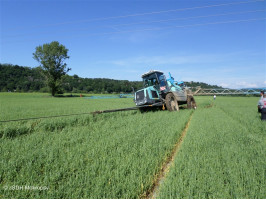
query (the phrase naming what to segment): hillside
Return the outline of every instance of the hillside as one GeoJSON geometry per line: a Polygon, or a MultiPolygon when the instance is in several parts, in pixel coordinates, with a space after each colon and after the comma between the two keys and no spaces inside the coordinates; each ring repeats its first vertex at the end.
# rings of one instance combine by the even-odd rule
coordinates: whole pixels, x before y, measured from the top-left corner
{"type": "MultiPolygon", "coordinates": [[[[0,91],[3,92],[11,91],[22,92],[48,92],[49,90],[45,83],[45,78],[42,74],[42,70],[40,67],[34,68],[27,67],[9,64],[0,64],[0,91]]],[[[63,79],[62,85],[63,91],[61,92],[86,93],[128,93],[132,92],[132,88],[139,89],[143,86],[141,81],[118,80],[103,78],[82,78],[77,75],[69,76],[71,75],[66,75],[63,79]]],[[[222,88],[215,85],[210,85],[206,83],[198,82],[192,82],[185,82],[186,85],[190,87],[195,87],[199,86],[203,88],[222,88]]]]}

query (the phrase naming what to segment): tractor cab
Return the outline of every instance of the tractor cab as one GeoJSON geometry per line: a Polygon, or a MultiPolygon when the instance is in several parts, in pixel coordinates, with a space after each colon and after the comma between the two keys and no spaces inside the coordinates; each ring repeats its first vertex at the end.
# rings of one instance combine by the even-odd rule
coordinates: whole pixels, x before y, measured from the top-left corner
{"type": "Polygon", "coordinates": [[[166,93],[168,90],[169,89],[165,75],[164,76],[163,72],[156,70],[152,70],[142,75],[143,80],[143,84],[144,88],[151,87],[151,86],[155,88],[158,92],[158,94],[166,93]]]}

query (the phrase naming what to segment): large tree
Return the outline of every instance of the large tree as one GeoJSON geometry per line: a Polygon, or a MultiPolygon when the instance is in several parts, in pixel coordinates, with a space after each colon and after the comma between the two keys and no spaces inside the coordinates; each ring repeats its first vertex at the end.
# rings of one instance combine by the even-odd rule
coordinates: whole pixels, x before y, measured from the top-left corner
{"type": "Polygon", "coordinates": [[[48,86],[50,87],[52,96],[56,96],[55,95],[60,89],[62,76],[64,76],[67,72],[71,70],[71,69],[66,67],[67,65],[64,61],[69,58],[68,53],[68,49],[65,48],[65,46],[56,41],[53,41],[53,42],[41,45],[36,47],[36,50],[34,54],[33,52],[33,58],[39,62],[40,63],[46,77],[48,86]]]}

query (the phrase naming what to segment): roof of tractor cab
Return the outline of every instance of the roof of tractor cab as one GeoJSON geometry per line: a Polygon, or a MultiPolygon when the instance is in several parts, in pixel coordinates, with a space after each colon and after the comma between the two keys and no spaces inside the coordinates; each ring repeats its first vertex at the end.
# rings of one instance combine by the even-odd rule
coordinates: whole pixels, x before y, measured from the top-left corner
{"type": "Polygon", "coordinates": [[[158,73],[162,73],[163,75],[163,72],[158,70],[150,70],[150,71],[145,73],[141,76],[142,78],[151,74],[158,72],[158,73]]]}

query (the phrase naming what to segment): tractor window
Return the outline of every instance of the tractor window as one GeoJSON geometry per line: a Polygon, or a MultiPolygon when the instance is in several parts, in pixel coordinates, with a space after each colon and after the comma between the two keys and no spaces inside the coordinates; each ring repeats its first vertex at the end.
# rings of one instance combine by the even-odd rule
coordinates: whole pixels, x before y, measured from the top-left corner
{"type": "Polygon", "coordinates": [[[147,77],[146,79],[146,76],[143,80],[145,88],[146,87],[156,85],[158,85],[158,82],[156,77],[147,77]]]}
{"type": "Polygon", "coordinates": [[[158,85],[158,82],[156,78],[151,78],[153,79],[149,79],[144,81],[145,87],[151,86],[158,85]]]}
{"type": "Polygon", "coordinates": [[[148,80],[146,79],[144,79],[144,87],[148,87],[148,80]]]}
{"type": "Polygon", "coordinates": [[[143,78],[144,87],[154,86],[158,86],[160,84],[160,80],[159,82],[158,77],[162,74],[160,73],[154,73],[149,75],[148,75],[144,77],[143,78]]]}
{"type": "Polygon", "coordinates": [[[158,85],[158,82],[156,78],[153,78],[152,81],[152,85],[158,85]]]}
{"type": "Polygon", "coordinates": [[[159,80],[161,88],[163,86],[166,86],[166,80],[164,75],[160,75],[162,76],[159,76],[159,80]]]}

